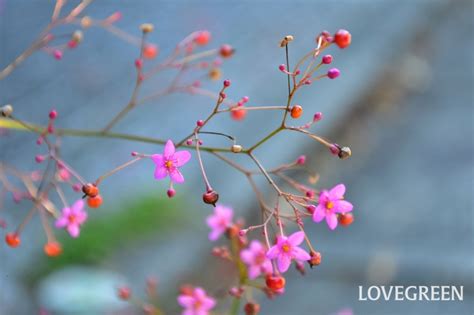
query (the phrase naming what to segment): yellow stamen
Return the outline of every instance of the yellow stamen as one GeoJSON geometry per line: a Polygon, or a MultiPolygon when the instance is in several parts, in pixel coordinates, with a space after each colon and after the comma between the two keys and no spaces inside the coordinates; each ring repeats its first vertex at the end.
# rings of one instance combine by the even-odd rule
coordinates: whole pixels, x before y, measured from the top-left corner
{"type": "Polygon", "coordinates": [[[332,201],[328,201],[330,202],[327,202],[326,207],[328,209],[332,209],[334,207],[334,203],[332,201]]]}
{"type": "Polygon", "coordinates": [[[289,252],[291,248],[288,244],[284,244],[282,247],[282,250],[285,252],[289,252]]]}
{"type": "Polygon", "coordinates": [[[169,160],[165,162],[165,167],[168,169],[172,168],[173,164],[174,163],[170,160],[169,160]]]}

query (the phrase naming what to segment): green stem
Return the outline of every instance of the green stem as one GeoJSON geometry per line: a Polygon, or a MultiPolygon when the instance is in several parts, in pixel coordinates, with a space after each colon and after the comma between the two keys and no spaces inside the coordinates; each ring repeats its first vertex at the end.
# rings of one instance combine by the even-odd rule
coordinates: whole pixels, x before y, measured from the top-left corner
{"type": "Polygon", "coordinates": [[[229,311],[229,314],[232,315],[237,315],[239,314],[240,304],[241,298],[234,298],[232,302],[231,307],[229,311]]]}

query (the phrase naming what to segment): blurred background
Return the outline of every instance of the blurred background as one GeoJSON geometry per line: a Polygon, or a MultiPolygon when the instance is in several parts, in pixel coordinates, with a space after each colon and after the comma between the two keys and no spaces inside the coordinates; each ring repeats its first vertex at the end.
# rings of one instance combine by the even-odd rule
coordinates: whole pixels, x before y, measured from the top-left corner
{"type": "MultiPolygon", "coordinates": [[[[338,79],[319,81],[296,96],[305,111],[302,121],[310,120],[315,112],[322,111],[325,118],[312,130],[352,149],[353,157],[344,161],[331,157],[323,147],[302,136],[282,133],[255,152],[269,169],[306,153],[310,166],[321,174],[320,189],[344,182],[347,187],[346,199],[354,204],[355,221],[350,227],[329,231],[325,225],[307,224],[307,231],[324,257],[321,265],[301,277],[294,269],[288,273],[286,293],[271,302],[261,295],[262,314],[438,314],[473,314],[473,71],[473,2],[460,0],[264,1],[162,1],[158,0],[122,1],[101,0],[90,5],[85,14],[102,19],[118,10],[124,15],[116,26],[139,36],[138,26],[145,21],[156,24],[150,39],[159,44],[161,59],[187,34],[204,28],[212,32],[212,48],[228,42],[236,48],[235,56],[223,64],[223,77],[233,80],[228,95],[234,99],[249,95],[251,105],[282,105],[286,100],[286,78],[276,69],[285,59],[277,44],[283,35],[294,34],[290,55],[293,63],[313,47],[315,35],[324,30],[350,29],[353,44],[346,50],[329,49],[342,73],[338,79]],[[359,285],[464,285],[464,302],[359,302],[359,285]]],[[[125,282],[142,297],[147,276],[156,276],[162,305],[171,315],[180,312],[175,299],[180,283],[201,284],[211,292],[221,290],[226,271],[210,253],[211,246],[204,221],[211,209],[199,202],[204,188],[195,159],[183,169],[187,180],[173,200],[164,199],[166,184],[152,180],[152,162],[142,162],[103,182],[104,207],[92,213],[79,239],[72,240],[60,232],[65,254],[56,260],[46,259],[41,251],[45,238],[37,216],[25,229],[22,246],[16,250],[0,245],[0,315],[36,314],[42,306],[53,314],[140,314],[139,310],[117,300],[114,289],[125,282]]],[[[13,104],[17,118],[44,124],[50,107],[59,110],[58,126],[99,129],[129,100],[135,78],[133,63],[137,49],[99,28],[86,31],[84,42],[59,62],[44,53],[34,54],[0,84],[0,104],[13,104]]],[[[213,102],[203,96],[173,95],[140,107],[114,128],[120,132],[180,140],[213,108],[213,102]]],[[[49,21],[55,1],[0,0],[0,69],[6,66],[37,37],[38,33],[49,21]]],[[[152,153],[162,151],[155,145],[99,139],[66,138],[61,153],[85,178],[92,179],[128,159],[131,151],[152,153]]],[[[253,222],[259,220],[256,200],[244,177],[209,155],[203,157],[212,184],[220,192],[222,204],[232,205],[237,215],[253,222]]],[[[250,113],[239,123],[222,114],[208,129],[221,130],[236,136],[245,148],[277,125],[279,113],[250,113]]],[[[32,134],[4,131],[0,141],[0,159],[28,171],[35,170],[34,156],[41,152],[32,134]]],[[[13,229],[29,210],[27,203],[15,205],[8,198],[0,215],[13,229]]],[[[148,91],[157,90],[167,78],[159,76],[148,83],[148,91]]],[[[217,92],[221,82],[205,82],[204,87],[217,92]]],[[[209,139],[205,144],[222,145],[219,139],[209,139]]],[[[260,187],[271,192],[262,179],[260,187]]]]}

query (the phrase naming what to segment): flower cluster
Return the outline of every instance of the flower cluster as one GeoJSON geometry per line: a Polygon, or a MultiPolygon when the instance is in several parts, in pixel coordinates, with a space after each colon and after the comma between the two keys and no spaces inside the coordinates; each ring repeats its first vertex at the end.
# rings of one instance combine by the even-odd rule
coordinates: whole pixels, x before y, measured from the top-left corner
{"type": "MultiPolygon", "coordinates": [[[[149,39],[155,28],[151,23],[141,24],[139,37],[123,32],[114,25],[120,20],[121,14],[117,12],[102,21],[83,15],[84,5],[75,7],[68,14],[62,15],[63,1],[57,1],[51,22],[23,56],[21,61],[36,51],[43,51],[60,60],[67,49],[75,49],[83,39],[83,32],[93,27],[101,27],[131,44],[137,46],[137,55],[132,59],[136,77],[135,85],[129,101],[100,131],[56,127],[58,111],[50,110],[46,125],[30,123],[14,116],[12,104],[0,107],[0,128],[19,129],[34,133],[38,136],[36,142],[42,152],[34,157],[34,163],[45,165],[43,169],[30,173],[20,171],[12,165],[0,161],[0,197],[10,193],[15,202],[30,201],[32,208],[15,230],[5,234],[5,241],[12,249],[21,245],[21,232],[35,214],[39,214],[47,239],[44,250],[47,255],[53,257],[60,255],[62,248],[50,226],[52,218],[57,229],[65,229],[73,239],[79,237],[81,228],[89,218],[86,208],[100,208],[105,200],[99,189],[105,179],[141,161],[152,161],[155,167],[149,171],[157,181],[170,177],[166,193],[170,198],[176,195],[175,184],[185,184],[186,164],[191,161],[197,164],[203,179],[203,203],[213,206],[213,211],[205,221],[210,230],[208,237],[214,243],[224,236],[228,239],[229,244],[214,248],[211,253],[234,266],[237,277],[229,281],[228,296],[232,301],[228,314],[237,314],[241,309],[247,314],[258,314],[260,307],[252,293],[256,289],[262,291],[270,298],[283,294],[287,283],[284,275],[293,264],[300,273],[305,274],[305,263],[312,267],[320,264],[322,255],[314,248],[306,231],[305,219],[310,218],[316,223],[326,221],[329,229],[334,230],[338,225],[347,226],[353,222],[353,205],[344,199],[346,188],[344,184],[339,184],[330,189],[319,190],[315,188],[318,178],[314,172],[306,167],[307,160],[304,155],[284,164],[268,168],[259,160],[255,152],[259,147],[281,132],[297,133],[321,144],[333,155],[343,160],[351,156],[351,148],[328,141],[309,130],[324,118],[321,112],[311,113],[311,120],[298,124],[294,123],[305,116],[304,105],[294,103],[294,97],[299,91],[322,79],[335,79],[341,75],[340,70],[334,67],[318,72],[334,62],[334,57],[322,52],[334,45],[342,49],[351,45],[351,34],[343,29],[332,34],[324,31],[317,35],[314,47],[291,67],[286,63],[279,65],[277,73],[284,75],[288,90],[288,99],[284,105],[266,106],[253,105],[248,96],[238,96],[236,102],[229,97],[232,85],[230,80],[224,80],[218,92],[202,89],[201,82],[202,72],[211,80],[220,79],[222,61],[234,55],[234,50],[228,43],[213,49],[199,51],[211,42],[211,33],[206,30],[199,30],[188,35],[177,44],[175,50],[161,62],[155,61],[160,54],[159,46],[149,39]],[[159,100],[162,96],[179,92],[208,96],[216,100],[212,112],[197,118],[196,124],[189,127],[189,134],[181,139],[166,139],[110,132],[128,113],[141,104],[159,100]],[[101,175],[94,181],[88,181],[60,157],[61,142],[69,136],[99,137],[138,141],[165,146],[161,153],[146,154],[133,151],[130,159],[101,175]],[[246,225],[243,220],[235,220],[233,208],[219,203],[219,194],[208,178],[202,153],[210,153],[244,176],[254,191],[260,210],[262,221],[257,224],[246,225]],[[243,122],[246,116],[253,111],[280,111],[281,117],[274,129],[252,145],[244,146],[223,130],[211,130],[208,123],[220,114],[228,113],[232,119],[243,122]],[[165,69],[175,69],[176,76],[165,90],[142,96],[142,85],[165,69]],[[80,25],[81,29],[73,32],[68,42],[53,45],[55,28],[64,24],[80,25]],[[222,137],[229,141],[229,145],[221,147],[205,146],[207,137],[222,137]],[[242,167],[231,155],[241,155],[253,163],[253,168],[242,167]],[[264,176],[271,192],[263,191],[256,183],[255,176],[264,176]],[[261,230],[262,239],[248,239],[252,230],[261,230]],[[308,175],[309,181],[301,181],[291,175],[296,172],[308,175]],[[73,192],[77,194],[71,206],[66,196],[73,192]],[[58,197],[62,205],[58,207],[55,202],[58,197]],[[63,190],[69,185],[72,192],[63,190]],[[245,304],[242,308],[239,303],[245,300],[245,304]],[[194,159],[190,151],[195,151],[194,159]]],[[[176,300],[185,315],[205,315],[218,308],[221,297],[200,287],[185,285],[176,300]]],[[[285,60],[289,60],[289,47],[295,38],[288,34],[279,42],[285,51],[285,60]]],[[[162,314],[162,310],[151,303],[141,303],[140,307],[148,314],[162,314]]],[[[127,286],[118,289],[119,298],[131,301],[131,291],[127,286]]],[[[0,72],[0,79],[6,78],[21,62],[15,62],[0,72]]],[[[156,283],[148,282],[147,289],[151,298],[156,292],[156,283]]],[[[1,226],[5,228],[6,222],[1,220],[1,226]]]]}

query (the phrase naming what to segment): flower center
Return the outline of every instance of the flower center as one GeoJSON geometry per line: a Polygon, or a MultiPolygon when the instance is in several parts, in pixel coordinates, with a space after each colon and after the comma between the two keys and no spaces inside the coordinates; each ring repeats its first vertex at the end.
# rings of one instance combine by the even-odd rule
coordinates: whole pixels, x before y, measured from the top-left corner
{"type": "Polygon", "coordinates": [[[76,219],[76,216],[72,214],[68,216],[68,220],[70,224],[75,223],[76,219]]]}
{"type": "Polygon", "coordinates": [[[334,202],[330,201],[329,200],[326,204],[326,208],[328,209],[332,209],[334,206],[334,202]]]}
{"type": "Polygon", "coordinates": [[[171,160],[167,160],[165,163],[165,166],[168,170],[172,168],[173,166],[173,162],[171,160]]]}
{"type": "Polygon", "coordinates": [[[287,253],[291,250],[291,246],[288,244],[284,244],[282,247],[283,252],[287,253]]]}
{"type": "Polygon", "coordinates": [[[199,310],[202,306],[202,302],[200,300],[196,300],[194,304],[194,308],[197,310],[199,310]]]}
{"type": "Polygon", "coordinates": [[[255,257],[255,264],[256,264],[260,265],[264,263],[265,259],[266,258],[264,253],[258,253],[255,257]]]}

